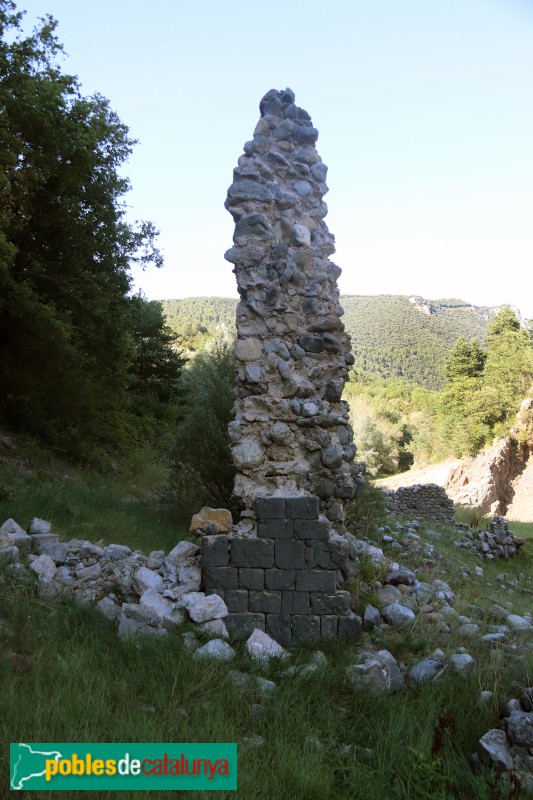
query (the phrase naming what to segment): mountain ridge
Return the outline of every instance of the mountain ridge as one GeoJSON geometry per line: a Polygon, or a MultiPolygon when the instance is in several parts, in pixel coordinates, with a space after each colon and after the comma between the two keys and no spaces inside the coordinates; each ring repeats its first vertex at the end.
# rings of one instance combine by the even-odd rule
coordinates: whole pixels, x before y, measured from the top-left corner
{"type": "MultiPolygon", "coordinates": [[[[509,305],[517,314],[523,326],[529,329],[529,325],[517,309],[508,303],[497,306],[477,306],[457,298],[427,299],[420,295],[341,295],[340,300],[344,310],[343,322],[352,338],[352,348],[355,360],[354,370],[359,378],[398,378],[431,389],[439,389],[443,385],[445,360],[458,338],[484,340],[489,322],[504,306],[509,305]]],[[[192,350],[202,349],[220,325],[233,330],[238,299],[211,296],[161,300],[168,326],[177,334],[181,345],[192,350]]]]}

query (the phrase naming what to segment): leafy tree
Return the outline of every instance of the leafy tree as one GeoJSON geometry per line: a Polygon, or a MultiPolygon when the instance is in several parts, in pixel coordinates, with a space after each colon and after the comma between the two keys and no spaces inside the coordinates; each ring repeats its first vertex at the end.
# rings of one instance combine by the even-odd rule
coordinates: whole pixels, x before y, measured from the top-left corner
{"type": "Polygon", "coordinates": [[[533,380],[533,345],[529,331],[521,327],[519,320],[510,307],[504,307],[490,324],[487,337],[487,355],[484,373],[484,382],[499,394],[502,405],[502,411],[499,417],[499,421],[507,421],[514,417],[520,403],[531,387],[533,380]]]}
{"type": "Polygon", "coordinates": [[[185,516],[191,516],[202,504],[219,505],[234,508],[232,496],[235,470],[228,442],[228,428],[233,403],[232,392],[235,382],[235,364],[232,340],[228,337],[221,337],[212,341],[209,347],[192,360],[182,376],[183,402],[183,417],[177,427],[175,443],[176,474],[174,478],[178,509],[185,516]]]}
{"type": "Polygon", "coordinates": [[[156,231],[151,223],[128,224],[122,198],[129,188],[128,180],[119,173],[135,142],[103,96],[82,97],[77,78],[62,73],[56,62],[63,49],[55,36],[56,22],[48,15],[29,37],[22,34],[22,14],[11,0],[0,1],[0,371],[0,410],[6,420],[27,426],[70,450],[91,449],[93,442],[116,443],[126,440],[133,421],[128,417],[130,377],[136,353],[129,289],[131,263],[161,265],[161,257],[155,246],[156,231]]]}

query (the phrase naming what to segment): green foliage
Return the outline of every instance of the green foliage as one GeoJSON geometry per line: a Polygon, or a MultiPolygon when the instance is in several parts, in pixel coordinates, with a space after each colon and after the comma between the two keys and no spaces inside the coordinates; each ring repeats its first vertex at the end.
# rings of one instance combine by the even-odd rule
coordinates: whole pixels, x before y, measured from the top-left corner
{"type": "Polygon", "coordinates": [[[130,185],[121,172],[135,142],[103,96],[83,97],[76,77],[63,73],[56,63],[63,50],[55,35],[56,22],[48,15],[29,37],[22,34],[21,15],[11,0],[0,0],[0,137],[1,145],[0,204],[0,413],[3,420],[35,432],[76,456],[94,459],[98,452],[129,442],[140,430],[135,416],[140,396],[154,395],[159,403],[170,402],[181,363],[170,349],[170,339],[159,310],[147,303],[142,315],[142,300],[129,297],[131,264],[161,266],[162,259],[154,243],[157,233],[151,223],[128,224],[123,197],[130,185]],[[148,344],[149,334],[139,322],[151,316],[154,341],[148,344]]]}
{"type": "Polygon", "coordinates": [[[176,505],[185,518],[189,517],[205,504],[235,509],[232,493],[235,470],[229,447],[227,430],[233,404],[232,391],[235,384],[235,365],[232,340],[222,337],[212,341],[207,349],[192,359],[183,374],[182,385],[183,397],[182,418],[177,427],[175,441],[175,475],[173,479],[176,505]]]}
{"type": "Polygon", "coordinates": [[[379,526],[387,519],[388,509],[386,497],[383,491],[374,485],[367,478],[365,484],[363,491],[352,501],[348,505],[346,511],[346,527],[352,533],[367,536],[374,534],[379,526]]]}
{"type": "Polygon", "coordinates": [[[129,311],[131,319],[134,348],[130,368],[131,385],[130,390],[137,398],[141,406],[149,404],[153,407],[155,401],[158,407],[164,409],[176,400],[179,394],[179,380],[182,369],[186,361],[176,343],[177,337],[165,323],[161,303],[156,301],[147,301],[138,295],[129,299],[129,311]]]}
{"type": "Polygon", "coordinates": [[[471,306],[461,301],[431,301],[411,302],[407,296],[343,296],[340,300],[345,311],[344,322],[352,338],[352,346],[355,359],[354,370],[357,375],[384,379],[400,378],[430,389],[440,389],[444,380],[443,364],[459,335],[469,339],[483,340],[491,310],[471,306]]]}
{"type": "Polygon", "coordinates": [[[486,354],[477,340],[473,339],[468,343],[461,335],[458,339],[445,364],[445,374],[447,379],[451,381],[461,377],[466,377],[471,378],[479,376],[482,372],[485,364],[486,354]]]}
{"type": "Polygon", "coordinates": [[[162,308],[168,325],[177,336],[180,343],[184,348],[194,351],[201,351],[215,335],[220,335],[224,331],[231,335],[235,333],[235,327],[237,300],[231,298],[209,297],[199,297],[176,300],[162,300],[162,308]]]}
{"type": "Polygon", "coordinates": [[[522,328],[518,319],[510,308],[503,308],[489,325],[485,352],[473,341],[469,346],[463,339],[459,339],[446,364],[447,383],[439,398],[439,407],[443,414],[451,445],[457,455],[476,452],[497,433],[506,433],[513,422],[521,401],[531,387],[533,379],[533,345],[529,332],[522,328]]]}
{"type": "MultiPolygon", "coordinates": [[[[407,296],[344,296],[340,298],[344,311],[343,320],[351,337],[355,362],[354,369],[357,375],[369,378],[398,378],[432,389],[440,388],[444,382],[443,363],[459,336],[480,341],[485,337],[489,318],[495,313],[493,309],[474,307],[460,300],[444,300],[432,301],[426,307],[432,311],[428,315],[421,306],[410,302],[407,296]]],[[[188,349],[201,350],[219,325],[225,326],[230,331],[234,330],[237,299],[209,297],[163,301],[163,309],[169,325],[178,336],[181,344],[188,349]]]]}
{"type": "Polygon", "coordinates": [[[479,529],[484,521],[484,513],[482,509],[474,506],[455,505],[454,509],[455,521],[469,525],[472,529],[479,529]]]}

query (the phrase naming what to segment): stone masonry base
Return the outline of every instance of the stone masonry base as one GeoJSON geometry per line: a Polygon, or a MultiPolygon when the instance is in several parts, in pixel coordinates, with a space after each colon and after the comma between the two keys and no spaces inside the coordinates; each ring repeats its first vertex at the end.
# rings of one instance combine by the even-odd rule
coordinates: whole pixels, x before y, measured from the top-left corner
{"type": "Polygon", "coordinates": [[[314,496],[277,497],[267,496],[256,499],[257,537],[239,538],[219,534],[203,537],[202,558],[203,583],[207,594],[218,594],[224,599],[229,611],[226,623],[231,635],[237,638],[247,638],[255,627],[266,632],[282,645],[300,642],[339,639],[354,641],[361,634],[361,619],[351,611],[349,591],[336,591],[335,547],[329,542],[329,524],[327,519],[319,517],[319,498],[314,496]]]}

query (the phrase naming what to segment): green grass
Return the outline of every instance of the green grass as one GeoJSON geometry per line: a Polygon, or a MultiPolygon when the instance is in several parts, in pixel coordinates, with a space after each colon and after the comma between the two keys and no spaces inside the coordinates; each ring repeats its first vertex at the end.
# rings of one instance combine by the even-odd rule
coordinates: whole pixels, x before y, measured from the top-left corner
{"type": "Polygon", "coordinates": [[[73,538],[87,539],[93,542],[118,543],[141,549],[148,553],[155,549],[170,550],[178,541],[186,536],[186,524],[169,508],[158,502],[157,485],[161,490],[167,477],[159,465],[144,461],[144,476],[139,454],[120,465],[114,473],[103,475],[81,469],[52,457],[37,446],[25,445],[24,457],[11,456],[0,461],[0,524],[11,516],[26,530],[33,516],[52,522],[53,529],[64,541],[73,538]]]}
{"type": "Polygon", "coordinates": [[[512,521],[508,523],[513,533],[522,538],[533,538],[533,522],[523,523],[525,522],[516,522],[512,521]]]}
{"type": "MultiPolygon", "coordinates": [[[[0,666],[0,729],[5,760],[8,741],[137,741],[154,742],[235,741],[239,746],[239,788],[236,793],[206,792],[190,793],[194,797],[224,797],[305,800],[375,798],[396,800],[463,797],[484,799],[491,797],[485,775],[474,775],[467,760],[479,737],[496,722],[493,707],[479,709],[475,702],[481,687],[503,692],[513,675],[499,664],[481,663],[468,681],[452,678],[386,698],[353,694],[346,685],[343,672],[355,648],[344,646],[326,648],[330,666],[308,679],[280,677],[277,665],[271,675],[278,685],[277,692],[267,698],[235,687],[227,680],[228,665],[199,664],[182,648],[178,636],[162,641],[147,641],[140,646],[117,639],[114,628],[92,608],[78,607],[68,602],[39,600],[31,583],[20,585],[7,578],[0,595],[0,615],[13,625],[14,636],[4,638],[0,666]],[[9,650],[26,655],[32,670],[17,672],[5,656],[9,650]],[[253,717],[250,706],[258,701],[270,709],[269,716],[253,717]],[[243,738],[259,735],[266,741],[262,747],[245,748],[243,738]],[[140,704],[154,705],[155,713],[144,713],[140,704]],[[442,745],[437,731],[442,730],[442,745]]],[[[79,793],[75,797],[157,798],[163,800],[174,796],[169,792],[79,793]]],[[[258,673],[243,647],[239,645],[235,668],[258,673]]],[[[7,763],[1,771],[7,796],[7,763]]],[[[294,656],[295,660],[306,658],[304,649],[294,656]]],[[[29,800],[37,799],[36,793],[26,792],[29,800]]]]}
{"type": "MultiPolygon", "coordinates": [[[[487,800],[506,795],[489,773],[474,774],[468,760],[482,734],[499,724],[498,701],[514,680],[520,686],[533,685],[533,655],[530,650],[520,662],[512,649],[466,644],[477,665],[467,680],[447,675],[431,684],[383,697],[352,693],[345,679],[345,668],[357,651],[370,647],[387,648],[408,667],[441,645],[449,654],[457,649],[454,632],[445,642],[434,627],[417,618],[410,631],[386,631],[377,640],[366,633],[357,645],[324,646],[329,666],[309,678],[281,676],[279,664],[265,674],[278,684],[275,694],[265,697],[252,690],[237,689],[228,679],[228,665],[197,663],[183,647],[179,636],[137,644],[117,639],[114,626],[90,607],[78,607],[65,598],[41,599],[31,578],[18,582],[8,573],[0,577],[0,618],[8,621],[10,627],[0,626],[0,673],[1,797],[7,797],[9,741],[78,742],[238,742],[238,792],[191,792],[189,797],[254,800],[445,800],[456,798],[487,800]],[[481,708],[476,703],[482,688],[494,691],[493,703],[481,708]],[[246,747],[246,737],[263,736],[263,746],[246,747]],[[261,703],[269,714],[253,716],[252,703],[261,703]],[[143,704],[155,707],[153,714],[143,710],[143,704]],[[12,661],[11,652],[28,659],[12,661]]],[[[63,538],[77,537],[123,543],[144,550],[169,549],[185,534],[183,525],[157,508],[154,481],[142,475],[126,480],[124,469],[108,478],[80,471],[36,451],[29,459],[9,458],[0,463],[0,518],[13,517],[24,527],[34,515],[50,519],[63,538]]],[[[527,543],[521,555],[507,562],[485,562],[453,544],[458,532],[429,522],[420,526],[421,539],[433,543],[441,556],[424,568],[423,578],[443,577],[457,593],[456,610],[470,615],[475,604],[483,617],[490,603],[511,601],[517,614],[532,608],[532,560],[527,543]],[[496,576],[503,571],[510,577],[504,587],[496,576]],[[463,564],[472,571],[468,579],[460,576],[463,564]],[[473,573],[474,565],[483,565],[483,576],[473,573]],[[436,537],[426,537],[426,529],[434,530],[436,537]]],[[[76,799],[168,800],[175,795],[169,792],[76,792],[76,799]]],[[[231,667],[260,675],[241,643],[236,643],[237,657],[231,667]]],[[[364,559],[361,584],[384,576],[364,559]]],[[[292,662],[306,661],[308,649],[293,650],[292,662]]],[[[25,792],[28,800],[48,798],[49,792],[25,792]]],[[[414,554],[404,561],[411,568],[422,561],[414,554]]],[[[513,522],[513,531],[525,535],[513,522]]],[[[375,594],[361,599],[361,606],[375,594]]]]}

